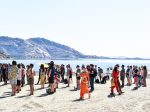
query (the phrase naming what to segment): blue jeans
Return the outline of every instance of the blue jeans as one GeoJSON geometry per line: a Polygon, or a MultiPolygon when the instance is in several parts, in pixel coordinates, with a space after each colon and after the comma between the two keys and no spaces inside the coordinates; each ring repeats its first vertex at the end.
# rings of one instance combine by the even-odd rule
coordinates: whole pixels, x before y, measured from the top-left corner
{"type": "Polygon", "coordinates": [[[94,77],[91,77],[90,79],[90,83],[91,91],[94,91],[94,77]]]}

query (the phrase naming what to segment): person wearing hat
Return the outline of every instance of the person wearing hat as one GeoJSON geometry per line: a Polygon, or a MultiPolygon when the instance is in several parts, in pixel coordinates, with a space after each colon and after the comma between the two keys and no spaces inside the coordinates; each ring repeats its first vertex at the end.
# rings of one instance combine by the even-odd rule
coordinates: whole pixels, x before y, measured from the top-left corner
{"type": "Polygon", "coordinates": [[[125,75],[125,70],[124,65],[120,66],[122,67],[120,73],[120,79],[122,83],[121,87],[124,88],[125,75]]]}

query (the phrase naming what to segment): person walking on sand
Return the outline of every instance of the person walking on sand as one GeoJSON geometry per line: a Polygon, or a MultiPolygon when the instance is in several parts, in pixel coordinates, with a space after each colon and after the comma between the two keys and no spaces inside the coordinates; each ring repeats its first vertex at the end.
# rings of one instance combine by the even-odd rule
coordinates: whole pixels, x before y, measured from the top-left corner
{"type": "Polygon", "coordinates": [[[84,99],[84,95],[87,94],[88,94],[89,98],[90,98],[91,95],[90,94],[88,86],[89,81],[88,74],[86,70],[85,66],[82,66],[81,80],[81,84],[80,93],[80,100],[83,100],[84,99]]]}
{"type": "Polygon", "coordinates": [[[34,94],[34,80],[35,72],[33,68],[35,66],[32,64],[30,64],[30,67],[27,74],[29,79],[28,78],[28,82],[30,86],[30,96],[34,94]]]}
{"type": "Polygon", "coordinates": [[[43,64],[41,64],[40,69],[40,79],[41,89],[44,89],[45,82],[46,80],[45,81],[46,77],[46,72],[43,64]]]}
{"type": "Polygon", "coordinates": [[[16,95],[16,91],[17,77],[18,71],[17,62],[16,61],[12,61],[12,65],[10,69],[8,77],[11,85],[12,87],[12,92],[11,96],[15,96],[16,95]]]}

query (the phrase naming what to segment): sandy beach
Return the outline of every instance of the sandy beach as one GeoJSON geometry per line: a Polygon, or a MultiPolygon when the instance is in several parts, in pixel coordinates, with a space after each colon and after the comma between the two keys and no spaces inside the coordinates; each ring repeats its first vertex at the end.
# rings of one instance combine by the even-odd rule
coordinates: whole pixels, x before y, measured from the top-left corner
{"type": "MultiPolygon", "coordinates": [[[[149,86],[145,88],[142,87],[135,91],[132,91],[133,85],[130,87],[124,86],[126,87],[122,90],[125,92],[123,95],[110,98],[107,97],[110,92],[110,81],[108,81],[106,85],[99,84],[95,84],[95,91],[91,94],[91,99],[87,99],[87,96],[85,96],[85,100],[81,101],[76,101],[79,97],[79,91],[73,91],[75,84],[75,80],[74,82],[69,89],[64,87],[67,85],[61,84],[59,85],[59,89],[57,89],[57,92],[53,95],[47,95],[45,89],[41,90],[39,89],[41,85],[35,85],[35,92],[34,96],[28,96],[29,94],[29,87],[26,85],[22,90],[20,93],[13,97],[10,96],[11,88],[10,83],[6,86],[2,86],[2,83],[0,83],[0,112],[149,112],[150,108],[150,88],[149,86]]],[[[149,85],[150,81],[149,79],[148,79],[147,78],[147,82],[149,85]]],[[[35,82],[37,81],[37,77],[35,77],[35,82]]]]}

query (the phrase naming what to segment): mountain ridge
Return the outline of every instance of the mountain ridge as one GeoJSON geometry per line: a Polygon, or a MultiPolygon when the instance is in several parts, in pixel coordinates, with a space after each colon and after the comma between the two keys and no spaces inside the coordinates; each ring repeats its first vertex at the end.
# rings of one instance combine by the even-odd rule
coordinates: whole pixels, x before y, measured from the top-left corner
{"type": "MultiPolygon", "coordinates": [[[[29,38],[29,39],[14,38],[6,36],[0,36],[0,54],[3,54],[3,58],[23,59],[85,59],[91,58],[89,59],[114,59],[137,60],[150,60],[150,59],[146,58],[148,59],[138,58],[140,57],[131,58],[123,56],[113,57],[102,56],[90,55],[86,55],[68,46],[46,39],[42,37],[29,38]]],[[[0,58],[1,60],[1,56],[0,58]]]]}

